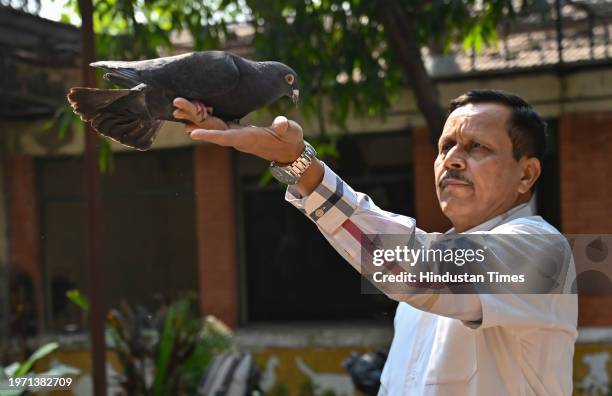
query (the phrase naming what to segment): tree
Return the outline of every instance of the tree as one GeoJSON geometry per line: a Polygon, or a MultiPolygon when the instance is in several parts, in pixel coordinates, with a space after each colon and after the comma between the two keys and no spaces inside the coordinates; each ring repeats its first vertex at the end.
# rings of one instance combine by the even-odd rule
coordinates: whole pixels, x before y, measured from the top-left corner
{"type": "MultiPolygon", "coordinates": [[[[185,0],[94,0],[94,26],[97,36],[98,58],[134,59],[158,56],[160,49],[171,47],[171,34],[187,31],[192,35],[194,50],[217,49],[230,38],[229,24],[237,22],[250,24],[254,27],[253,45],[257,59],[279,59],[295,68],[301,80],[301,109],[305,115],[317,117],[322,133],[326,130],[323,120],[326,116],[343,129],[348,115],[352,112],[358,116],[385,116],[386,112],[399,97],[399,90],[407,83],[412,89],[419,109],[423,115],[434,140],[441,131],[446,114],[440,105],[436,85],[426,71],[420,49],[425,46],[435,51],[447,51],[459,45],[478,50],[482,45],[497,42],[496,28],[499,22],[536,8],[541,11],[548,8],[546,0],[403,0],[214,0],[205,2],[185,0]],[[332,98],[333,107],[324,115],[320,100],[326,96],[332,98]]],[[[76,0],[69,0],[68,4],[76,5],[76,0]]]]}
{"type": "MultiPolygon", "coordinates": [[[[434,141],[441,132],[446,115],[440,105],[436,85],[426,71],[420,49],[425,45],[433,49],[449,50],[456,43],[478,50],[484,44],[496,42],[496,27],[502,19],[515,17],[518,11],[525,12],[535,5],[547,5],[545,1],[523,1],[517,10],[510,0],[477,1],[473,0],[377,0],[373,1],[357,0],[344,1],[338,0],[278,0],[270,2],[263,0],[248,0],[257,29],[255,44],[258,54],[263,57],[283,59],[296,68],[303,81],[309,82],[308,92],[328,95],[333,98],[334,106],[332,112],[333,120],[342,125],[351,109],[355,114],[384,115],[403,84],[408,83],[413,90],[417,104],[426,121],[434,141]]],[[[317,111],[310,100],[306,105],[307,109],[317,111]]]]}

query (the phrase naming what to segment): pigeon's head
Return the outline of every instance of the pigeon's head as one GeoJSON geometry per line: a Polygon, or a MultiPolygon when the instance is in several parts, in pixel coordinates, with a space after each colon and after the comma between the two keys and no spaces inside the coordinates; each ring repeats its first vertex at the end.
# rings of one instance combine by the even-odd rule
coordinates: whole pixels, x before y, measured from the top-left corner
{"type": "Polygon", "coordinates": [[[273,61],[271,62],[267,62],[271,67],[275,76],[276,81],[281,85],[282,89],[283,95],[291,98],[295,105],[298,103],[299,97],[299,90],[298,77],[296,72],[290,67],[282,63],[273,61]]]}

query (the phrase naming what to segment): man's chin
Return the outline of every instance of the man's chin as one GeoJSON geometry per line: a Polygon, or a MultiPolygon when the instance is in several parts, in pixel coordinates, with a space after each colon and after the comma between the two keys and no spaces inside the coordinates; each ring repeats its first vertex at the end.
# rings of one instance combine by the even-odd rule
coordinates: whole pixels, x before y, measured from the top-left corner
{"type": "Polygon", "coordinates": [[[440,203],[446,202],[450,204],[454,204],[456,203],[461,204],[465,204],[474,201],[473,193],[473,189],[469,187],[464,186],[456,188],[450,188],[450,186],[443,189],[438,195],[440,203]]]}
{"type": "Polygon", "coordinates": [[[467,197],[459,197],[454,194],[451,195],[443,193],[439,200],[441,208],[443,212],[447,217],[452,218],[452,216],[457,214],[469,212],[474,203],[474,199],[467,197]]]}

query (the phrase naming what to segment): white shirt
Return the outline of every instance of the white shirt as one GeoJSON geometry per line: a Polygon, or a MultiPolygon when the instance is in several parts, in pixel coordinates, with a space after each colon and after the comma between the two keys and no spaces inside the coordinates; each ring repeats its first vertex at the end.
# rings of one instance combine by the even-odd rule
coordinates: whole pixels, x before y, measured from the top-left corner
{"type": "MultiPolygon", "coordinates": [[[[379,396],[420,395],[572,395],[572,363],[577,330],[577,296],[573,294],[388,294],[399,302],[394,321],[395,334],[382,375],[379,396]]],[[[368,196],[354,191],[326,165],[322,183],[307,197],[302,197],[290,186],[285,199],[314,221],[327,240],[355,269],[360,270],[361,234],[400,234],[410,236],[427,234],[416,227],[415,219],[385,211],[377,207],[368,196]]],[[[466,232],[490,234],[527,234],[536,236],[534,242],[510,247],[503,244],[492,248],[499,257],[509,254],[524,254],[529,266],[536,266],[552,257],[572,257],[569,245],[559,246],[548,243],[547,238],[537,239],[538,235],[561,234],[539,216],[534,216],[529,205],[520,205],[466,232]]]]}

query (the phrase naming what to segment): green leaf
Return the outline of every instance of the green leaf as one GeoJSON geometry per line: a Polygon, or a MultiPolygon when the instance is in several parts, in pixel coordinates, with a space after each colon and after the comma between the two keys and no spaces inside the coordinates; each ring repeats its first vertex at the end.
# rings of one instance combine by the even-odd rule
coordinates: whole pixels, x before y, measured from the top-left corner
{"type": "Polygon", "coordinates": [[[260,177],[258,181],[258,186],[262,187],[267,185],[274,180],[275,180],[272,175],[269,169],[266,169],[266,170],[260,177]]]}
{"type": "Polygon", "coordinates": [[[51,342],[42,346],[35,351],[25,362],[21,364],[14,374],[14,376],[18,377],[24,375],[30,371],[34,363],[40,359],[48,355],[58,348],[59,348],[59,343],[55,342],[51,342]]]}
{"type": "Polygon", "coordinates": [[[99,134],[99,151],[98,162],[100,171],[103,175],[111,172],[115,169],[114,168],[113,154],[111,145],[110,140],[106,138],[99,134]]]}
{"type": "Polygon", "coordinates": [[[90,304],[89,300],[86,296],[82,294],[80,290],[76,289],[74,289],[66,292],[66,294],[67,298],[79,307],[84,311],[88,313],[90,310],[90,304]]]}
{"type": "Polygon", "coordinates": [[[58,136],[60,139],[64,139],[67,131],[73,121],[77,119],[70,106],[65,106],[63,109],[58,128],[58,136]]]}
{"type": "Polygon", "coordinates": [[[166,374],[176,336],[174,327],[176,318],[176,306],[170,306],[168,310],[164,328],[161,336],[153,387],[153,396],[162,396],[166,394],[165,390],[169,384],[167,383],[172,379],[166,378],[166,374]]]}

